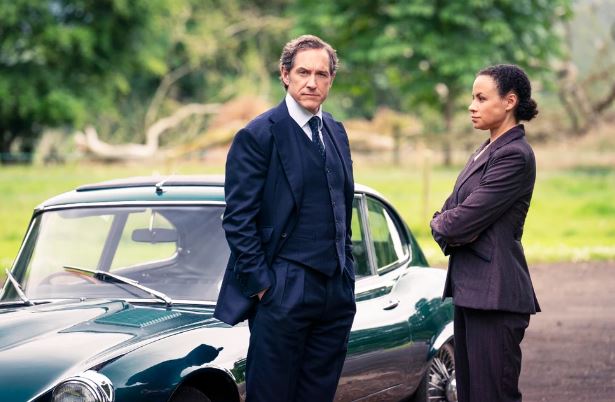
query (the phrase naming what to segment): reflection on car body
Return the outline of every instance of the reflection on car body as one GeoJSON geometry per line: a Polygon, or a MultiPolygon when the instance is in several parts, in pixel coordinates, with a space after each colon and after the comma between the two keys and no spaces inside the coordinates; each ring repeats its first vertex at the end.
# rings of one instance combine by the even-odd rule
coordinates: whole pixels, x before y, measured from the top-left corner
{"type": "MultiPolygon", "coordinates": [[[[90,401],[215,401],[243,401],[245,366],[249,333],[246,323],[231,327],[212,317],[229,253],[221,223],[224,206],[223,181],[219,178],[185,176],[164,180],[152,177],[126,179],[89,185],[47,200],[35,209],[28,231],[0,296],[0,401],[64,402],[70,396],[90,401]]],[[[452,355],[452,306],[440,298],[446,272],[430,268],[417,242],[392,206],[374,190],[357,184],[353,210],[352,232],[355,261],[357,312],[350,337],[348,353],[335,401],[371,400],[398,401],[414,394],[417,401],[455,401],[454,362],[452,355]]]]}

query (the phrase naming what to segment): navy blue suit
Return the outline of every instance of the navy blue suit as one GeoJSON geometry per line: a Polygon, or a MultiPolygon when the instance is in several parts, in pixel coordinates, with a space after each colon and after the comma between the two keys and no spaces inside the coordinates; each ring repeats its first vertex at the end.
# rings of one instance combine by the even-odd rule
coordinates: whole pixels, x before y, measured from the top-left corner
{"type": "Polygon", "coordinates": [[[444,297],[452,297],[455,305],[455,350],[458,397],[460,402],[521,402],[521,395],[518,389],[518,381],[521,365],[521,352],[520,345],[529,322],[529,315],[541,311],[532,284],[521,241],[524,224],[533,192],[536,173],[534,153],[526,140],[523,125],[518,125],[500,136],[475,160],[476,156],[486,144],[473,155],[457,178],[453,192],[431,222],[432,234],[446,255],[450,255],[444,297]]]}
{"type": "Polygon", "coordinates": [[[344,128],[327,113],[323,113],[323,134],[327,158],[320,156],[303,131],[289,115],[286,104],[282,103],[254,120],[236,134],[227,158],[225,186],[226,209],[223,224],[231,252],[214,317],[232,325],[249,318],[251,336],[246,373],[247,401],[269,401],[332,400],[345,356],[348,336],[356,308],[354,301],[354,276],[350,227],[354,189],[349,143],[344,128]],[[268,289],[261,301],[255,295],[264,289],[268,289]]]}

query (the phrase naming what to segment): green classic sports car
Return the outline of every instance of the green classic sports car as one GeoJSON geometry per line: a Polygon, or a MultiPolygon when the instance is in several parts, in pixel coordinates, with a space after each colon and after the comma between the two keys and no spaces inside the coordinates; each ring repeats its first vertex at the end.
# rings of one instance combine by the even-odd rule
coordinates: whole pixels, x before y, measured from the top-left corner
{"type": "MultiPolygon", "coordinates": [[[[142,402],[232,402],[245,400],[244,378],[249,332],[246,322],[231,328],[212,317],[229,252],[221,224],[224,207],[223,177],[184,177],[161,178],[152,177],[131,178],[83,186],[45,201],[36,208],[21,247],[0,294],[0,401],[5,402],[142,402]]],[[[346,360],[335,401],[395,401],[413,399],[421,402],[456,401],[452,333],[452,303],[440,300],[446,271],[430,268],[414,237],[390,204],[379,194],[364,186],[356,185],[352,226],[356,276],[356,312],[346,360]]]]}

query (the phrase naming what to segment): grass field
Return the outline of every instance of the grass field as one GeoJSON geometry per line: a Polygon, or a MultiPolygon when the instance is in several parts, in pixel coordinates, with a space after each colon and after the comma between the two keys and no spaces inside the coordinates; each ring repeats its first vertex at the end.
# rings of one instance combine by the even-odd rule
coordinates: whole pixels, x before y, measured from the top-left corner
{"type": "MultiPolygon", "coordinates": [[[[562,170],[539,170],[534,196],[526,224],[523,242],[529,262],[543,262],[615,259],[615,168],[600,167],[596,168],[573,168],[562,170]]],[[[0,279],[4,279],[4,268],[9,268],[17,253],[34,207],[44,199],[82,184],[113,178],[156,173],[180,172],[184,174],[223,173],[222,164],[199,164],[195,162],[179,166],[73,165],[38,167],[22,167],[18,166],[0,167],[0,187],[2,191],[0,205],[0,279]]],[[[381,165],[355,163],[355,178],[357,182],[371,186],[380,192],[394,204],[416,236],[432,265],[443,265],[447,262],[430,236],[428,223],[433,211],[439,208],[451,190],[459,169],[431,168],[427,175],[423,168],[412,166],[396,167],[381,165]]]]}

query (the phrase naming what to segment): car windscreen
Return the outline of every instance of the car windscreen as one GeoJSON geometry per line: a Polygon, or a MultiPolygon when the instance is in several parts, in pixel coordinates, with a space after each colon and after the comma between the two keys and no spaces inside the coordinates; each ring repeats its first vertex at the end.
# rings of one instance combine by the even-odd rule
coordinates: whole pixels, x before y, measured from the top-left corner
{"type": "MultiPolygon", "coordinates": [[[[127,278],[147,287],[163,293],[175,300],[216,301],[229,254],[222,226],[222,216],[225,208],[221,205],[185,205],[163,206],[149,205],[143,206],[73,208],[44,212],[34,219],[12,273],[21,285],[26,296],[31,300],[61,298],[121,298],[125,299],[144,298],[151,299],[151,295],[136,287],[100,276],[95,276],[73,268],[107,272],[127,278]]],[[[1,301],[17,300],[16,292],[5,292],[1,301]]]]}

